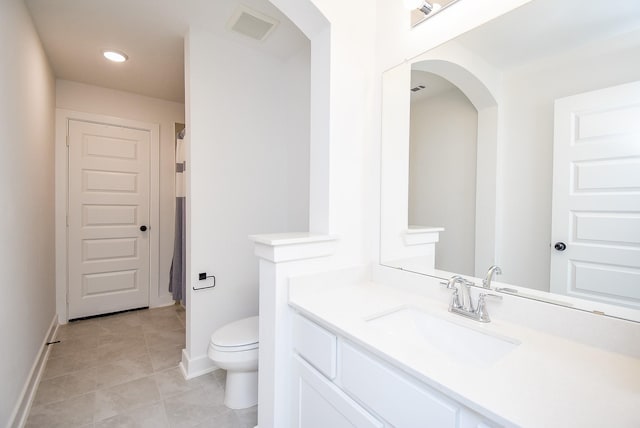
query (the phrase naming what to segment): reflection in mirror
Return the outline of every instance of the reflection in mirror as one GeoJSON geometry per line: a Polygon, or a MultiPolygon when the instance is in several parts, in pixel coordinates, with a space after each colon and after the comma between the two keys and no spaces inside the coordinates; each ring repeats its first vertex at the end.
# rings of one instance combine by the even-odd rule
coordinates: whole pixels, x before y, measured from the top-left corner
{"type": "Polygon", "coordinates": [[[447,80],[435,74],[412,68],[411,78],[410,154],[409,159],[409,201],[408,222],[411,227],[441,227],[445,229],[440,232],[440,242],[435,247],[435,261],[438,269],[474,276],[476,173],[476,150],[478,119],[477,110],[462,91],[447,80]]]}
{"type": "Polygon", "coordinates": [[[393,81],[404,78],[405,87],[420,88],[404,98],[410,105],[410,130],[403,131],[401,118],[388,119],[386,101],[383,107],[383,126],[381,263],[443,277],[453,272],[482,277],[491,264],[500,264],[503,274],[497,281],[532,290],[531,295],[553,292],[546,300],[596,310],[601,307],[611,314],[610,305],[640,309],[640,106],[640,1],[614,0],[603,9],[601,2],[534,0],[517,9],[416,58],[409,71],[404,63],[385,73],[383,93],[392,101],[392,88],[402,87],[393,81]],[[405,136],[411,140],[407,149],[406,226],[390,214],[389,200],[398,203],[400,198],[389,196],[400,191],[402,168],[401,156],[390,156],[389,136],[405,136]],[[416,226],[445,228],[431,245],[436,257],[427,257],[426,240],[415,240],[416,226]],[[496,103],[483,103],[467,83],[476,78],[496,103]],[[581,299],[605,304],[600,307],[581,299]],[[467,73],[453,72],[457,66],[467,73]],[[426,248],[418,252],[416,242],[426,248]]]}

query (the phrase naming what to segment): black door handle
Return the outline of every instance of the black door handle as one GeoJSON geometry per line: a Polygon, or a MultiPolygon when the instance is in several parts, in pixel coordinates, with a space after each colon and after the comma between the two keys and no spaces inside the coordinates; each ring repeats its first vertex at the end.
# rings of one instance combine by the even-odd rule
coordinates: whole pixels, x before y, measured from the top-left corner
{"type": "Polygon", "coordinates": [[[556,242],[554,246],[555,250],[560,251],[564,251],[566,248],[566,244],[562,242],[556,242]]]}
{"type": "Polygon", "coordinates": [[[146,225],[142,225],[141,227],[140,225],[140,231],[144,232],[145,231],[147,230],[147,226],[146,225]]]}

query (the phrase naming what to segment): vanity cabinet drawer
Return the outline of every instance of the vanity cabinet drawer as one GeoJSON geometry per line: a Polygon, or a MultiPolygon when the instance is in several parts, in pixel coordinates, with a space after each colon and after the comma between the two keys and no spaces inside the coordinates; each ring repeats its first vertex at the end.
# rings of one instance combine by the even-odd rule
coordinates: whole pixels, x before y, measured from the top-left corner
{"type": "Polygon", "coordinates": [[[301,428],[383,428],[383,424],[375,418],[337,387],[298,356],[294,357],[295,390],[293,427],[301,428]]]}
{"type": "Polygon", "coordinates": [[[424,388],[407,379],[402,373],[366,355],[346,343],[341,348],[341,379],[342,387],[375,413],[396,428],[414,428],[419,421],[420,426],[444,428],[457,428],[459,406],[438,393],[424,388]]]}
{"type": "Polygon", "coordinates": [[[293,346],[295,351],[303,358],[319,371],[330,379],[336,378],[337,340],[336,336],[328,331],[298,314],[294,314],[293,319],[293,346]]]}

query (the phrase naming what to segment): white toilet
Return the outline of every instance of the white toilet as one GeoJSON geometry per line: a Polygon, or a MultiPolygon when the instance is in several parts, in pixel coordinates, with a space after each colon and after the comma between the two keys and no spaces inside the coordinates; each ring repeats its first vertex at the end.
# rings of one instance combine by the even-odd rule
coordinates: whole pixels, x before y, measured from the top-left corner
{"type": "Polygon", "coordinates": [[[227,371],[224,404],[231,409],[242,409],[254,406],[258,401],[258,339],[259,317],[255,316],[236,321],[223,326],[212,334],[208,350],[208,356],[217,366],[227,371]]]}

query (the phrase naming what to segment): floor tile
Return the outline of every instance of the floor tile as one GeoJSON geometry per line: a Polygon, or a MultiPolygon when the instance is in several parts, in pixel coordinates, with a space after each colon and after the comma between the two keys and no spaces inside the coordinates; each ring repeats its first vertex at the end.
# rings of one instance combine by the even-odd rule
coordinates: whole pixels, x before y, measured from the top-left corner
{"type": "Polygon", "coordinates": [[[90,352],[98,346],[98,336],[81,336],[83,337],[74,338],[60,339],[60,343],[55,343],[50,345],[49,358],[70,357],[68,356],[76,357],[84,352],[90,352]]]}
{"type": "Polygon", "coordinates": [[[128,326],[116,325],[106,326],[104,332],[99,338],[99,345],[106,343],[115,339],[122,339],[135,338],[139,340],[143,340],[143,336],[144,332],[143,328],[143,324],[128,326]]]}
{"type": "Polygon", "coordinates": [[[98,322],[101,327],[108,333],[113,333],[128,334],[132,329],[139,328],[143,323],[141,317],[135,312],[121,314],[108,317],[100,318],[98,322]]]}
{"type": "Polygon", "coordinates": [[[159,391],[163,398],[168,398],[175,395],[184,393],[203,387],[210,383],[215,383],[215,380],[206,375],[197,377],[186,381],[179,367],[175,367],[155,373],[154,377],[159,391]]]}
{"type": "Polygon", "coordinates": [[[33,403],[33,406],[43,405],[62,400],[66,376],[60,376],[58,377],[41,381],[36,392],[33,403]]]}
{"type": "Polygon", "coordinates": [[[182,358],[183,345],[170,345],[168,346],[164,346],[160,348],[150,348],[148,352],[151,360],[154,371],[159,371],[178,366],[182,358]]]}
{"type": "Polygon", "coordinates": [[[75,355],[66,356],[55,358],[50,357],[47,361],[43,374],[43,379],[48,379],[71,373],[77,371],[97,366],[96,355],[97,349],[91,349],[76,353],[75,355]]]}
{"type": "Polygon", "coordinates": [[[172,305],[170,306],[164,307],[151,309],[147,311],[142,312],[139,314],[142,320],[157,320],[161,318],[167,318],[176,317],[177,312],[176,305],[172,305]]]}
{"type": "Polygon", "coordinates": [[[95,381],[97,389],[101,389],[106,388],[151,375],[153,371],[151,360],[148,353],[139,356],[122,358],[110,363],[96,367],[95,381]]]}
{"type": "Polygon", "coordinates": [[[72,322],[59,326],[56,333],[56,340],[79,338],[86,336],[91,336],[93,337],[98,336],[104,332],[102,327],[97,320],[81,320],[83,321],[72,322]]]}
{"type": "Polygon", "coordinates": [[[163,317],[155,319],[149,322],[145,322],[141,324],[142,329],[146,332],[180,331],[184,331],[184,325],[181,321],[176,315],[171,317],[163,317]]]}
{"type": "Polygon", "coordinates": [[[198,424],[195,428],[241,428],[242,425],[236,414],[232,410],[222,414],[214,417],[198,424]]]}
{"type": "Polygon", "coordinates": [[[164,400],[165,409],[169,423],[172,428],[183,428],[194,427],[200,424],[231,411],[223,405],[223,394],[220,394],[220,390],[202,387],[183,394],[179,394],[164,400]]]}
{"type": "Polygon", "coordinates": [[[204,376],[209,376],[220,386],[224,388],[224,387],[226,383],[226,379],[227,371],[222,369],[219,369],[212,372],[204,376]]]}
{"type": "Polygon", "coordinates": [[[162,403],[155,403],[150,405],[141,407],[98,422],[93,426],[96,428],[163,428],[169,427],[164,408],[162,403]]]}
{"type": "Polygon", "coordinates": [[[77,397],[74,397],[63,401],[39,406],[32,407],[24,428],[38,428],[42,427],[51,428],[73,428],[86,426],[92,424],[95,402],[95,393],[94,392],[77,397]]]}
{"type": "Polygon", "coordinates": [[[160,346],[171,345],[178,345],[185,346],[185,334],[182,328],[180,326],[178,330],[165,331],[148,331],[144,333],[145,341],[147,345],[151,348],[160,346]]]}
{"type": "Polygon", "coordinates": [[[115,338],[108,343],[102,343],[97,347],[96,360],[99,365],[113,363],[119,360],[136,358],[148,355],[147,348],[144,342],[141,338],[118,338],[114,336],[110,336],[115,338]]]}
{"type": "Polygon", "coordinates": [[[95,374],[95,369],[85,369],[54,378],[42,380],[37,390],[33,405],[40,405],[65,400],[72,397],[85,394],[96,389],[95,374]]]}
{"type": "Polygon", "coordinates": [[[180,305],[127,313],[71,323],[60,327],[56,336],[60,343],[51,345],[49,357],[28,418],[27,427],[103,428],[108,427],[181,427],[206,426],[243,428],[255,418],[255,412],[241,413],[226,408],[223,404],[224,395],[225,371],[221,370],[186,381],[178,367],[185,342],[185,310],[180,305]]]}
{"type": "Polygon", "coordinates": [[[100,421],[134,409],[160,401],[160,396],[153,377],[146,377],[109,388],[103,389],[96,391],[94,422],[100,421]]]}
{"type": "Polygon", "coordinates": [[[240,428],[254,428],[257,424],[258,415],[257,414],[257,406],[253,406],[253,407],[246,409],[239,410],[235,410],[234,412],[238,418],[240,424],[240,428]]]}

